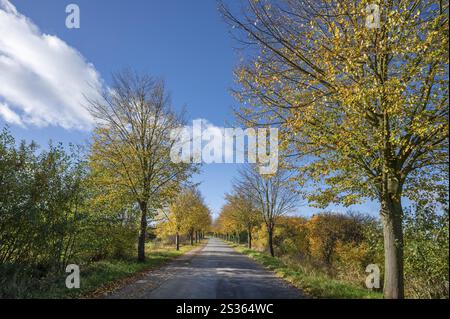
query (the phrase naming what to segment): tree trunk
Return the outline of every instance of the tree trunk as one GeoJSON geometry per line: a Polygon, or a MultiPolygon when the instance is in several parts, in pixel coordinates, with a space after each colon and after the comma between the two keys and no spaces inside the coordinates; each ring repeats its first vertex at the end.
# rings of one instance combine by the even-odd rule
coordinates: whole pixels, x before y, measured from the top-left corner
{"type": "Polygon", "coordinates": [[[402,223],[403,213],[400,199],[394,199],[387,195],[388,199],[382,200],[381,217],[383,223],[384,241],[385,268],[384,281],[384,298],[391,299],[403,299],[404,297],[403,259],[403,234],[402,223]]]}
{"type": "Polygon", "coordinates": [[[190,243],[192,247],[194,244],[194,235],[192,230],[190,233],[190,243]]]}
{"type": "Polygon", "coordinates": [[[176,235],[176,249],[178,252],[180,248],[180,244],[179,242],[180,240],[179,233],[177,230],[176,235]]]}
{"type": "Polygon", "coordinates": [[[147,227],[147,204],[146,202],[142,202],[140,203],[141,215],[140,232],[138,242],[138,261],[143,262],[145,261],[145,246],[147,227]]]}
{"type": "Polygon", "coordinates": [[[248,249],[252,249],[252,232],[250,226],[247,231],[248,233],[248,249]]]}
{"type": "Polygon", "coordinates": [[[404,299],[403,259],[403,230],[402,223],[403,215],[401,203],[402,187],[402,180],[398,172],[397,161],[393,159],[393,149],[390,141],[391,137],[390,119],[386,109],[383,114],[383,154],[382,158],[383,162],[381,177],[380,199],[381,205],[381,219],[383,224],[384,242],[385,267],[384,280],[384,297],[388,299],[404,299]]]}
{"type": "Polygon", "coordinates": [[[273,241],[273,229],[270,227],[269,226],[268,233],[268,243],[270,255],[273,257],[275,256],[274,252],[273,241]]]}

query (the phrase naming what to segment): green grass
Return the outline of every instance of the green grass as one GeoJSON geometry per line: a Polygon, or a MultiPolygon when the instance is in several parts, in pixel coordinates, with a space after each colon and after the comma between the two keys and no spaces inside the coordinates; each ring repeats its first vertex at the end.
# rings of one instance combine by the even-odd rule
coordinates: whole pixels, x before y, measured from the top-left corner
{"type": "Polygon", "coordinates": [[[80,289],[67,289],[65,286],[65,277],[61,277],[57,282],[44,290],[31,292],[31,298],[90,298],[99,296],[120,286],[134,280],[142,273],[149,270],[157,268],[180,256],[198,246],[187,246],[181,246],[179,251],[176,251],[174,247],[167,247],[153,248],[150,246],[146,246],[146,261],[141,263],[135,259],[123,260],[105,260],[92,263],[84,266],[80,266],[80,289]]]}
{"type": "Polygon", "coordinates": [[[301,265],[287,264],[277,257],[271,257],[269,254],[248,249],[244,247],[233,244],[229,244],[237,251],[247,255],[289,282],[303,291],[308,295],[314,298],[352,299],[375,299],[382,298],[382,293],[374,292],[351,283],[345,282],[331,278],[325,274],[318,272],[313,272],[303,269],[301,265]]]}

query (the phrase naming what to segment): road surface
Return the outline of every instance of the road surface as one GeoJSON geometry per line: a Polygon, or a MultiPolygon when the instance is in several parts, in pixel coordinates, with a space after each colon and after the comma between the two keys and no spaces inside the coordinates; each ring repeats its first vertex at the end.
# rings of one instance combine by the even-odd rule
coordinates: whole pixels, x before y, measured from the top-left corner
{"type": "Polygon", "coordinates": [[[167,265],[157,270],[150,271],[141,279],[109,294],[106,298],[132,298],[155,299],[295,299],[304,297],[301,292],[248,257],[237,252],[221,240],[212,237],[203,249],[195,251],[173,261],[167,265]]]}

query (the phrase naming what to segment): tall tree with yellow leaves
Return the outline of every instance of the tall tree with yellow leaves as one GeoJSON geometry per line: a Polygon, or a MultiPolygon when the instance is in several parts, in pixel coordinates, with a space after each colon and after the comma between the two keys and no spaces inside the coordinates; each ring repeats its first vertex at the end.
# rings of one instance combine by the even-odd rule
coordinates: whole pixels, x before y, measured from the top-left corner
{"type": "Polygon", "coordinates": [[[172,133],[183,124],[179,116],[171,109],[170,100],[165,90],[164,83],[149,76],[140,76],[131,72],[124,72],[115,75],[113,84],[109,91],[105,92],[103,100],[90,101],[89,108],[92,114],[97,121],[97,126],[94,131],[90,157],[90,164],[97,186],[113,193],[127,194],[122,198],[128,198],[139,207],[141,213],[140,220],[140,233],[138,243],[138,261],[145,261],[145,243],[148,221],[170,198],[174,191],[179,188],[181,183],[189,178],[196,167],[186,163],[173,163],[170,159],[170,151],[176,140],[172,133]]]}
{"type": "Polygon", "coordinates": [[[448,1],[418,0],[369,0],[278,1],[248,0],[244,15],[237,15],[222,5],[222,12],[234,29],[242,31],[236,34],[248,45],[254,45],[253,56],[236,71],[241,87],[237,96],[248,103],[238,113],[245,123],[280,126],[283,152],[295,160],[301,181],[309,180],[317,191],[309,195],[310,200],[324,206],[332,202],[349,205],[367,198],[376,199],[380,204],[380,215],[384,225],[385,271],[384,294],[386,298],[404,298],[403,263],[402,198],[407,197],[414,200],[424,192],[448,191],[448,184],[444,179],[448,163],[448,1]]]}

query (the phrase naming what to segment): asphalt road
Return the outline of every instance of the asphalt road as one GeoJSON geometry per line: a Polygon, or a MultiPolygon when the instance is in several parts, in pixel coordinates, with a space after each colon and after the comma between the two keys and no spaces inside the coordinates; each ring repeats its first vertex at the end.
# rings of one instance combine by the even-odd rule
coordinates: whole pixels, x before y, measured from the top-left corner
{"type": "Polygon", "coordinates": [[[248,257],[237,252],[221,240],[212,238],[203,249],[184,256],[155,271],[151,271],[139,280],[120,289],[105,297],[107,298],[133,298],[166,299],[292,299],[304,298],[301,292],[248,257]]]}

